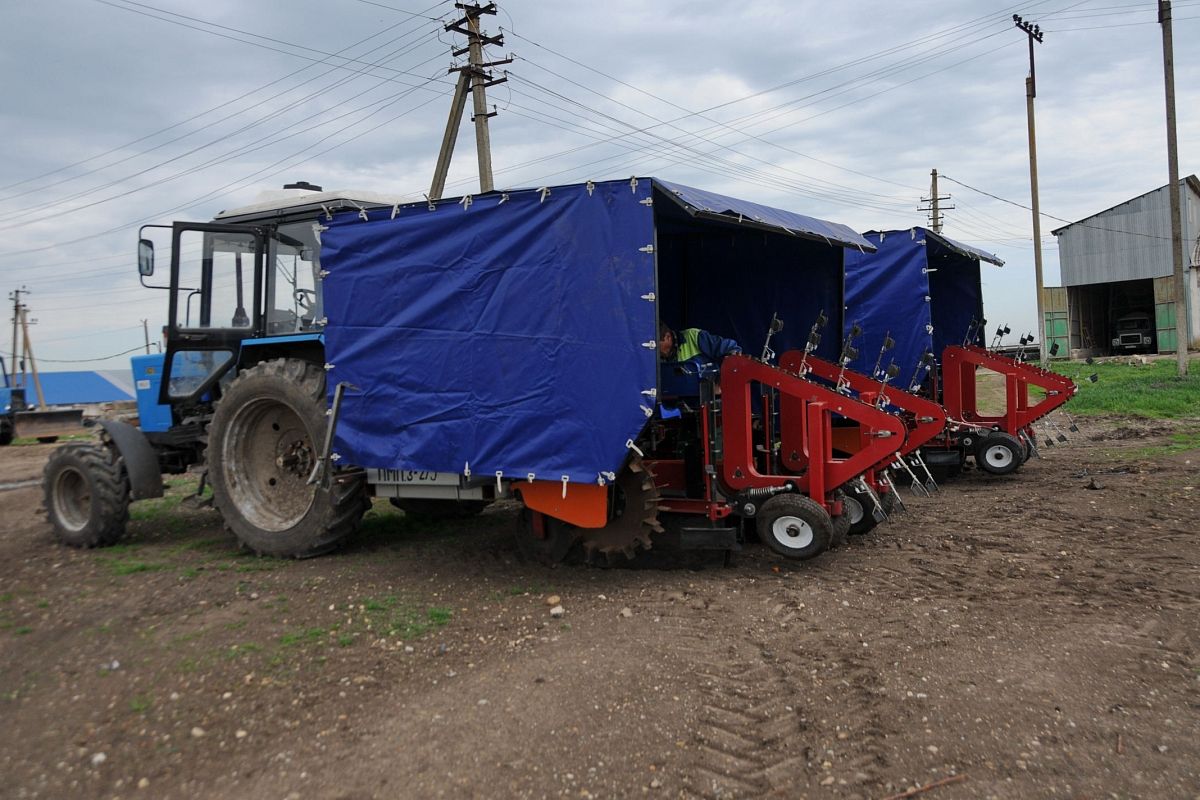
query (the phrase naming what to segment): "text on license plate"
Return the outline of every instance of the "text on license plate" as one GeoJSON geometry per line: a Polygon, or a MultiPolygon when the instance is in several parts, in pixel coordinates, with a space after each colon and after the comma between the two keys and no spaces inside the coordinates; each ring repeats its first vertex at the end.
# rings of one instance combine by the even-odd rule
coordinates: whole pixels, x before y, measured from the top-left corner
{"type": "Polygon", "coordinates": [[[417,470],[387,469],[375,469],[369,471],[369,482],[374,483],[397,484],[419,484],[458,485],[459,477],[457,473],[444,473],[431,471],[417,470]]]}

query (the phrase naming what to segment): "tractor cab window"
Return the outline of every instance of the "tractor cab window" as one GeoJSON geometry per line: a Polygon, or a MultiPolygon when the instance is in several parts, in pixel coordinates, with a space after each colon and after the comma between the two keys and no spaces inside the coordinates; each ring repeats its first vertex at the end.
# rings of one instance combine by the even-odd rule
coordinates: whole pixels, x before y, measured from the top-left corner
{"type": "Polygon", "coordinates": [[[251,328],[253,321],[256,239],[253,233],[239,233],[184,230],[179,235],[179,269],[176,302],[175,326],[180,329],[236,329],[251,328]]]}
{"type": "Polygon", "coordinates": [[[320,270],[319,245],[312,221],[279,226],[269,241],[266,296],[266,334],[279,335],[320,329],[323,315],[318,274],[320,270]]]}

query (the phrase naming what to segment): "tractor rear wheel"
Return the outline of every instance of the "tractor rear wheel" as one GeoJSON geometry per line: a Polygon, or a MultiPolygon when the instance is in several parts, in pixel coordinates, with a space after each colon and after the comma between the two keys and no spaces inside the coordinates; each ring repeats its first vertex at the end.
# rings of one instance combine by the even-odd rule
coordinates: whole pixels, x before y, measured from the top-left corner
{"type": "Polygon", "coordinates": [[[326,426],[325,374],[320,365],[297,359],[275,359],[243,370],[223,394],[210,425],[207,458],[215,505],[228,528],[246,548],[263,555],[300,558],[316,556],[332,550],[355,530],[369,503],[365,493],[365,475],[359,471],[332,475],[328,487],[307,483],[320,456],[318,443],[323,442],[326,426]]]}
{"type": "Polygon", "coordinates": [[[14,436],[14,424],[7,416],[0,418],[0,446],[6,446],[12,443],[14,436]]]}
{"type": "Polygon", "coordinates": [[[829,515],[823,507],[807,497],[790,493],[777,495],[764,502],[757,515],[757,528],[760,539],[776,552],[786,557],[803,560],[813,558],[828,549],[833,535],[832,522],[829,515]]]}
{"type": "Polygon", "coordinates": [[[975,454],[976,464],[983,470],[993,475],[1006,475],[1015,472],[1025,460],[1025,445],[1016,437],[1002,431],[995,431],[980,440],[976,445],[975,454]]]}
{"type": "Polygon", "coordinates": [[[58,448],[51,455],[44,469],[44,498],[47,514],[56,536],[63,544],[80,549],[114,545],[125,532],[129,516],[130,487],[123,463],[113,450],[101,444],[75,444],[58,448]]]}

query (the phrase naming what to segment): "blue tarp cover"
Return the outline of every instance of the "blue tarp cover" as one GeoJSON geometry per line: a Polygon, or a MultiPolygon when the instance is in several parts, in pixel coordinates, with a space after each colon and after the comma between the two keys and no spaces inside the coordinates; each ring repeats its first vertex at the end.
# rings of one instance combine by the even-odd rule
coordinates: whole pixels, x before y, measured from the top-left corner
{"type": "Polygon", "coordinates": [[[647,419],[642,406],[652,407],[657,367],[654,253],[654,219],[650,181],[621,181],[479,195],[469,205],[456,201],[414,205],[335,217],[322,236],[327,355],[330,393],[338,382],[352,384],[343,401],[334,449],[345,462],[367,467],[462,472],[468,463],[474,476],[527,477],[595,482],[599,473],[618,470],[647,419]]]}
{"type": "Polygon", "coordinates": [[[962,342],[972,319],[982,315],[982,292],[980,278],[980,259],[999,265],[1004,263],[993,255],[918,227],[906,230],[869,232],[864,235],[878,247],[876,254],[862,254],[851,249],[846,252],[845,271],[846,327],[857,321],[864,331],[853,368],[870,372],[885,335],[890,334],[897,344],[889,356],[901,369],[902,381],[908,381],[923,350],[930,349],[938,358],[946,345],[962,342]]]}
{"type": "Polygon", "coordinates": [[[732,221],[751,221],[792,234],[825,241],[831,244],[867,250],[873,249],[872,243],[848,226],[694,188],[656,178],[655,182],[674,197],[692,213],[702,212],[727,217],[732,221]]]}

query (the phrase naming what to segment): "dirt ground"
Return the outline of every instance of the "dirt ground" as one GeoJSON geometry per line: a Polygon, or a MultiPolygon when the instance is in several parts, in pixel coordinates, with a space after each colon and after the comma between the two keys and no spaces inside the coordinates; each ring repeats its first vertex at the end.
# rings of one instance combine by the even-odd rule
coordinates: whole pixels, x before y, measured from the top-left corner
{"type": "Polygon", "coordinates": [[[1088,421],[1072,447],[1055,447],[1008,479],[968,473],[929,499],[908,499],[909,512],[811,563],[788,563],[754,544],[729,568],[645,570],[540,567],[522,562],[509,539],[516,509],[495,506],[470,524],[421,524],[378,502],[361,533],[335,555],[297,563],[241,556],[213,511],[182,507],[183,481],[165,499],[137,504],[126,542],[107,550],[75,551],[56,545],[40,511],[40,488],[21,484],[37,477],[49,446],[8,447],[0,455],[0,795],[16,798],[146,798],[657,797],[881,798],[953,776],[922,798],[1200,798],[1200,557],[1196,506],[1200,451],[1181,449],[1170,436],[1197,424],[1088,421]],[[566,616],[552,619],[546,599],[559,595],[566,616]]]}

